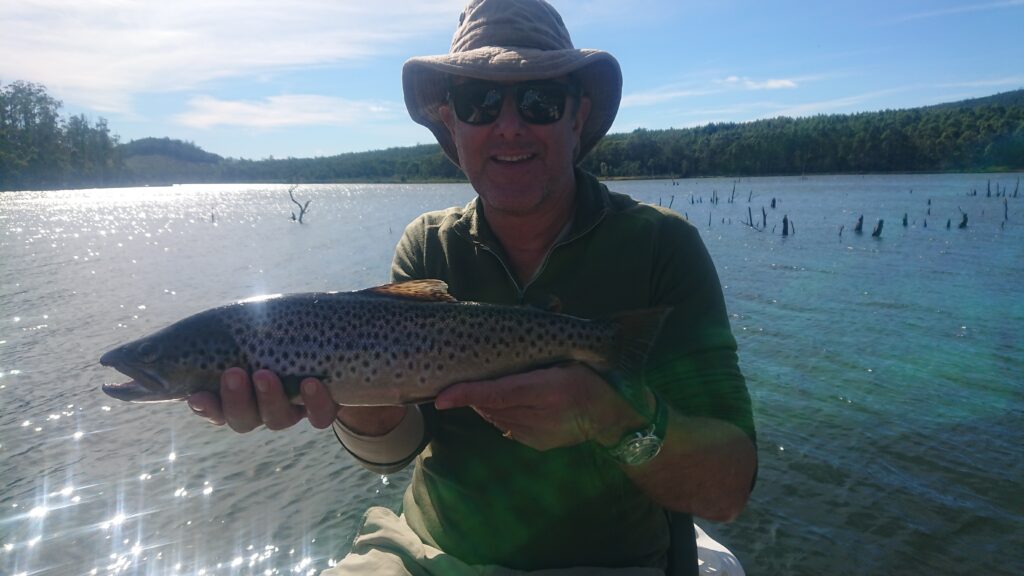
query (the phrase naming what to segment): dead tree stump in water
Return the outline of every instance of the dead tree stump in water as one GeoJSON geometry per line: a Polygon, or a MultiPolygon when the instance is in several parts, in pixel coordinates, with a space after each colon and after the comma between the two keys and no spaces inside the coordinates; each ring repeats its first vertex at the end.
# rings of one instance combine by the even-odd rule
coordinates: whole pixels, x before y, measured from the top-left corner
{"type": "MultiPolygon", "coordinates": [[[[300,224],[303,223],[303,218],[308,209],[311,200],[307,200],[304,205],[294,198],[294,190],[298,188],[298,185],[293,185],[289,190],[289,195],[292,201],[298,206],[300,211],[297,219],[300,224]]],[[[293,211],[292,216],[292,221],[296,220],[295,214],[293,211]]]]}
{"type": "Polygon", "coordinates": [[[854,232],[859,234],[863,232],[863,215],[860,215],[854,228],[854,232]]]}
{"type": "Polygon", "coordinates": [[[879,219],[872,233],[872,237],[876,238],[880,237],[883,227],[884,221],[883,219],[879,219]]]}

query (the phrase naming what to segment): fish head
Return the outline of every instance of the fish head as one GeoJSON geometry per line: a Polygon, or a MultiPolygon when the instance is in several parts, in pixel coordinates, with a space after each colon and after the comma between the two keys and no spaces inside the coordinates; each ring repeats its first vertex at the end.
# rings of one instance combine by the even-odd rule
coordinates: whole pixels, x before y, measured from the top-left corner
{"type": "Polygon", "coordinates": [[[102,388],[105,393],[120,400],[135,402],[147,402],[181,400],[198,391],[218,392],[221,373],[231,366],[243,366],[243,356],[232,334],[215,309],[190,317],[147,336],[117,347],[103,354],[99,361],[102,365],[114,368],[133,380],[118,384],[104,384],[102,388]]]}

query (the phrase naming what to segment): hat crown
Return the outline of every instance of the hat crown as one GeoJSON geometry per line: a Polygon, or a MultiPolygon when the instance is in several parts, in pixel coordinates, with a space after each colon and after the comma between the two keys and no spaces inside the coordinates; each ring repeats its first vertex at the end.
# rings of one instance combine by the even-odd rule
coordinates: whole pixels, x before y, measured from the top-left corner
{"type": "Polygon", "coordinates": [[[574,49],[569,33],[560,16],[554,8],[542,0],[476,0],[469,4],[460,16],[460,23],[455,32],[450,50],[451,54],[489,47],[511,47],[544,50],[570,50],[574,49]]]}

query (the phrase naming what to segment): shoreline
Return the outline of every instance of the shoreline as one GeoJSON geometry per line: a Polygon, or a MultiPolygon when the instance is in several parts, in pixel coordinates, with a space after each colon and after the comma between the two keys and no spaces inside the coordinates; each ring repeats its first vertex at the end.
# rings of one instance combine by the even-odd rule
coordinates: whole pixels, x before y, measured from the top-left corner
{"type": "MultiPolygon", "coordinates": [[[[662,180],[679,182],[718,179],[732,179],[737,181],[754,178],[803,178],[845,176],[893,176],[975,174],[1024,176],[1024,170],[1016,170],[978,169],[980,170],[871,172],[855,172],[851,173],[835,172],[806,174],[772,173],[752,175],[714,175],[681,177],[668,175],[634,176],[597,176],[600,181],[614,182],[623,181],[645,181],[662,180]]],[[[74,191],[126,188],[167,188],[176,186],[195,185],[297,185],[293,182],[269,181],[190,181],[130,184],[124,183],[105,185],[70,185],[62,187],[50,187],[19,190],[0,190],[0,194],[14,192],[74,191]]],[[[379,179],[344,179],[317,181],[298,183],[298,186],[309,185],[342,184],[469,184],[467,179],[420,179],[383,178],[379,179]]]]}

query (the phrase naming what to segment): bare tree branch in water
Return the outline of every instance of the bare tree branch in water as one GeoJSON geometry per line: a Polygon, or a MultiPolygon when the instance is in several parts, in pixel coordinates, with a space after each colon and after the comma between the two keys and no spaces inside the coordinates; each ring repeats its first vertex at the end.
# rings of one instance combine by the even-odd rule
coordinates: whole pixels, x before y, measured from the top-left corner
{"type": "MultiPolygon", "coordinates": [[[[297,220],[299,223],[303,223],[303,218],[308,209],[311,200],[307,200],[304,205],[294,198],[294,190],[298,188],[299,184],[295,184],[289,188],[289,195],[291,199],[299,208],[299,214],[297,220]]],[[[292,215],[292,219],[296,220],[295,214],[293,211],[292,215]]]]}

